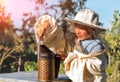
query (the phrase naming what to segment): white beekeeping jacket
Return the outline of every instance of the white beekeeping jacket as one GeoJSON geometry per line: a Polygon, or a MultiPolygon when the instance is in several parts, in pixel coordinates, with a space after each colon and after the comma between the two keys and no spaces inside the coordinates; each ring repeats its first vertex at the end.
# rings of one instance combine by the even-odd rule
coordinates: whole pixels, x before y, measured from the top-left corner
{"type": "Polygon", "coordinates": [[[35,25],[34,30],[37,42],[39,45],[44,45],[48,48],[53,52],[56,54],[57,50],[59,49],[63,50],[65,46],[65,43],[64,34],[61,27],[58,27],[57,24],[56,20],[51,16],[49,15],[44,15],[40,17],[37,21],[35,25]],[[46,31],[43,37],[43,40],[40,40],[39,38],[39,34],[38,36],[39,32],[38,34],[39,31],[38,30],[43,27],[40,27],[40,24],[44,24],[45,21],[48,21],[50,24],[50,26],[46,31]]]}

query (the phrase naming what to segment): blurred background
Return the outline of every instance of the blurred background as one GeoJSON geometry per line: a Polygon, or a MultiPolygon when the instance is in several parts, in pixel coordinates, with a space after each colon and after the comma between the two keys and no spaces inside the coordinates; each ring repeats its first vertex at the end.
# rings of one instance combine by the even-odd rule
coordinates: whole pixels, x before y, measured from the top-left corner
{"type": "MultiPolygon", "coordinates": [[[[58,20],[58,25],[62,27],[63,29],[66,27],[66,23],[61,19],[65,17],[74,18],[75,15],[80,9],[89,8],[93,10],[99,14],[99,18],[100,20],[99,24],[107,29],[106,34],[102,35],[104,39],[105,39],[109,46],[109,50],[105,53],[108,59],[108,65],[106,70],[108,77],[108,82],[120,82],[120,78],[119,80],[120,74],[120,11],[120,7],[119,5],[120,1],[116,0],[112,1],[108,0],[103,1],[101,0],[74,0],[0,0],[0,73],[7,73],[23,71],[32,71],[37,70],[37,47],[34,34],[33,28],[36,21],[41,15],[47,14],[51,15],[58,20]]],[[[64,71],[62,65],[61,65],[60,69],[60,73],[64,73],[64,71]]]]}

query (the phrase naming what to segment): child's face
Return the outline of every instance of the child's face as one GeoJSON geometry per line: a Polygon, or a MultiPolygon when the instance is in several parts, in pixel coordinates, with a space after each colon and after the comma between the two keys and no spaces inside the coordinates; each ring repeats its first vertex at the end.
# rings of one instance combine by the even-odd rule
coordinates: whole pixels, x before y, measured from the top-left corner
{"type": "Polygon", "coordinates": [[[77,24],[75,24],[75,32],[79,40],[92,39],[93,37],[93,30],[90,28],[88,28],[85,26],[77,24]]]}

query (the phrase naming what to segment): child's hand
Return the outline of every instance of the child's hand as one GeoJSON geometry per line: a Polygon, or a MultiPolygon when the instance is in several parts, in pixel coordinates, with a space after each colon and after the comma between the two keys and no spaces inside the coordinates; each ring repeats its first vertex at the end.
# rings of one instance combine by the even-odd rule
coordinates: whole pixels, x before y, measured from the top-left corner
{"type": "Polygon", "coordinates": [[[57,54],[59,54],[60,59],[63,60],[67,57],[66,56],[64,52],[64,51],[59,49],[58,51],[57,49],[57,54]]]}

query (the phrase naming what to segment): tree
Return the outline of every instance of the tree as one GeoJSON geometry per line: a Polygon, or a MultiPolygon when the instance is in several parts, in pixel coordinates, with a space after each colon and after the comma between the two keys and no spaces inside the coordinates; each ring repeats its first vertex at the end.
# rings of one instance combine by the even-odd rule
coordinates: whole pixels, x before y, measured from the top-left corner
{"type": "Polygon", "coordinates": [[[77,10],[85,8],[85,2],[88,0],[57,0],[56,3],[50,3],[49,0],[36,0],[36,7],[35,8],[38,13],[39,13],[38,16],[38,17],[44,14],[49,14],[53,16],[57,19],[59,19],[59,21],[62,22],[60,20],[63,20],[60,18],[69,17],[74,17],[74,15],[79,11],[77,10]]]}
{"type": "Polygon", "coordinates": [[[107,52],[109,60],[109,65],[107,69],[107,72],[109,76],[109,81],[112,82],[119,82],[120,81],[119,76],[120,78],[120,74],[117,72],[120,72],[120,15],[119,11],[115,10],[113,16],[113,21],[111,23],[111,30],[109,30],[108,29],[107,34],[105,38],[105,39],[107,42],[109,46],[109,51],[107,52]]]}
{"type": "Polygon", "coordinates": [[[5,14],[5,8],[2,6],[0,6],[0,72],[4,72],[1,70],[3,69],[10,64],[12,64],[11,62],[13,61],[9,61],[11,57],[12,58],[13,58],[12,60],[17,58],[18,57],[13,54],[20,52],[21,51],[23,46],[21,42],[20,41],[19,37],[14,33],[14,26],[12,21],[11,18],[10,14],[6,15],[5,14]]]}
{"type": "Polygon", "coordinates": [[[19,60],[21,60],[20,66],[21,65],[20,71],[24,71],[22,70],[28,71],[26,69],[28,68],[25,66],[29,66],[29,63],[26,62],[30,62],[33,63],[34,61],[34,64],[37,60],[37,56],[35,55],[35,51],[36,45],[35,44],[34,33],[33,28],[36,21],[35,18],[37,18],[33,15],[32,15],[31,11],[29,14],[29,12],[27,13],[23,13],[22,24],[21,28],[16,28],[16,31],[20,33],[19,36],[21,36],[21,38],[24,48],[23,49],[22,56],[21,54],[19,60]]]}
{"type": "Polygon", "coordinates": [[[0,7],[0,32],[4,32],[6,28],[7,29],[12,29],[13,25],[13,23],[11,19],[10,20],[10,15],[9,13],[6,17],[5,14],[5,8],[4,7],[0,7]]]}

